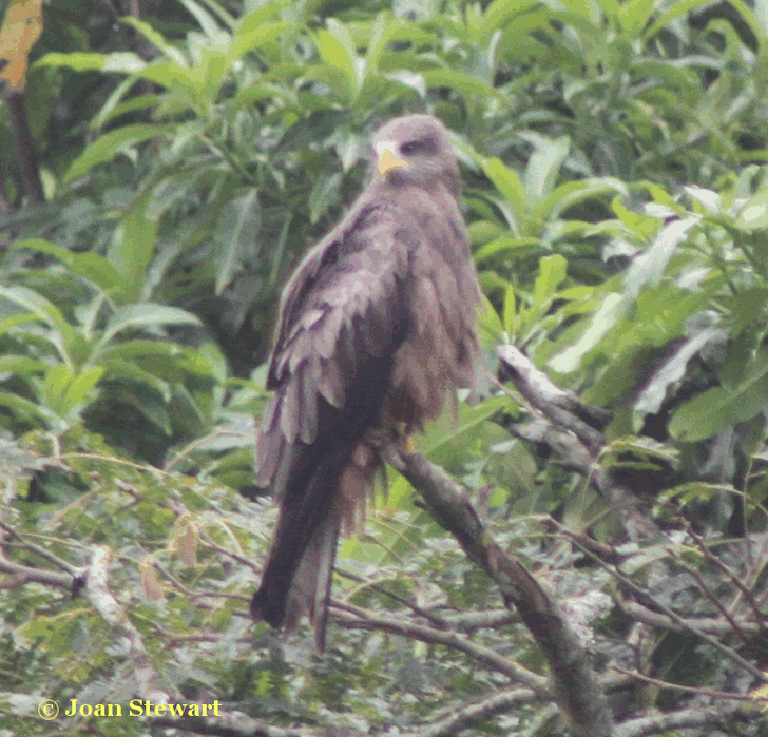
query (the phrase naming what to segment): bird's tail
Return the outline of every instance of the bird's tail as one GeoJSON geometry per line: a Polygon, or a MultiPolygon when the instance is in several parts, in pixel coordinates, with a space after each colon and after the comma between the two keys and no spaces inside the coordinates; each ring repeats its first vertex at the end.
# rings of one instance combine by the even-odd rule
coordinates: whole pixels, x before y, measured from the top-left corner
{"type": "Polygon", "coordinates": [[[306,613],[314,630],[318,651],[324,650],[332,572],[342,523],[347,522],[351,511],[365,505],[365,484],[361,482],[362,498],[355,492],[357,479],[354,460],[356,443],[339,439],[306,446],[294,445],[288,484],[282,496],[279,520],[262,581],[251,602],[251,613],[254,619],[266,621],[274,627],[292,631],[306,613]]]}

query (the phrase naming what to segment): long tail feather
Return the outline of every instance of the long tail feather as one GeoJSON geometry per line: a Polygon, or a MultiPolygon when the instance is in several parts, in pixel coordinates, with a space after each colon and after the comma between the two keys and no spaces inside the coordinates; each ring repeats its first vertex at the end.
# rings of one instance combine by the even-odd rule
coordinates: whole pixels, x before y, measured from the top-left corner
{"type": "Polygon", "coordinates": [[[324,651],[327,612],[332,573],[343,514],[339,488],[341,475],[349,460],[354,444],[343,439],[305,447],[295,458],[289,484],[282,498],[278,524],[261,584],[251,601],[251,613],[254,619],[267,621],[272,627],[285,628],[286,634],[290,633],[304,614],[308,615],[315,632],[315,640],[319,650],[324,651]]]}

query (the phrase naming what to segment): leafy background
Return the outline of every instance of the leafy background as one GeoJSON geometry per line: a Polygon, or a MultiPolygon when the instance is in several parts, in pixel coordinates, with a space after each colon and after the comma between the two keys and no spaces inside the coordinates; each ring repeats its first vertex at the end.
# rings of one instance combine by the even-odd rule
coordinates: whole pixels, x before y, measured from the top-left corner
{"type": "MultiPolygon", "coordinates": [[[[284,643],[247,618],[247,602],[258,580],[275,513],[252,483],[252,422],[264,403],[263,372],[280,287],[306,248],[330,228],[366,181],[368,134],[388,117],[409,112],[433,112],[449,126],[463,170],[465,216],[487,300],[480,320],[490,379],[470,405],[428,428],[420,449],[467,486],[496,539],[556,588],[564,603],[599,602],[583,619],[586,640],[620,720],[686,713],[724,691],[740,694],[748,704],[718,725],[724,734],[758,734],[764,665],[765,547],[768,256],[767,5],[672,0],[495,2],[275,2],[252,0],[51,0],[42,6],[42,35],[33,46],[23,91],[6,84],[0,117],[0,476],[3,480],[0,705],[4,734],[163,734],[167,726],[131,719],[75,718],[43,723],[36,715],[38,698],[126,704],[136,691],[132,660],[88,597],[72,597],[72,580],[102,544],[112,549],[109,585],[165,686],[188,700],[213,701],[272,725],[302,725],[303,734],[563,734],[567,727],[540,694],[491,702],[521,682],[511,663],[533,677],[547,672],[541,654],[487,579],[465,560],[456,542],[431,522],[404,480],[391,471],[389,495],[369,511],[366,532],[341,545],[329,653],[318,657],[304,633],[284,643]],[[594,486],[596,469],[627,491],[641,515],[662,532],[621,551],[626,571],[651,600],[693,618],[731,615],[720,641],[754,668],[738,668],[693,633],[643,623],[624,607],[617,578],[544,523],[548,519],[611,547],[627,540],[616,512],[594,486]],[[541,417],[521,398],[496,356],[498,345],[516,345],[559,386],[588,406],[607,409],[604,443],[581,470],[563,461],[557,446],[518,431],[541,417]],[[393,622],[422,622],[426,612],[435,631],[397,630],[393,622]],[[35,149],[20,146],[21,103],[35,149]],[[657,681],[652,685],[617,670],[617,663],[657,681]]],[[[635,734],[671,732],[673,721],[642,730],[635,734]]]]}

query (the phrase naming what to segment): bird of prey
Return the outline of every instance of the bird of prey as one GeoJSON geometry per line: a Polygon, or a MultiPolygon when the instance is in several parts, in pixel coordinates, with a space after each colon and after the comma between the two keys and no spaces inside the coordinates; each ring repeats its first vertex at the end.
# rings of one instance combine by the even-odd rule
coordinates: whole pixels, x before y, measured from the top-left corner
{"type": "Polygon", "coordinates": [[[478,355],[475,310],[481,296],[459,203],[460,179],[457,163],[443,124],[430,115],[412,115],[389,120],[373,139],[374,169],[370,183],[341,223],[307,254],[285,287],[268,369],[267,389],[275,390],[256,436],[257,484],[272,487],[281,510],[262,581],[251,603],[252,617],[290,632],[305,613],[310,617],[318,650],[324,650],[332,570],[340,531],[362,518],[370,485],[382,470],[382,435],[400,437],[439,415],[446,394],[455,398],[456,388],[473,386],[478,355]]]}

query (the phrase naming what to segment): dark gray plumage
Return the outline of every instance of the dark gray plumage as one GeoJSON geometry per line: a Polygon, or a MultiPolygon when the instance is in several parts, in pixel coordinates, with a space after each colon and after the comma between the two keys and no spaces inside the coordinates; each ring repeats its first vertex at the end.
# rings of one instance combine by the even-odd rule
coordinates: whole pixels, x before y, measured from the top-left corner
{"type": "Polygon", "coordinates": [[[391,120],[372,140],[378,171],[344,220],[304,258],[284,290],[273,350],[270,358],[267,387],[275,391],[256,437],[257,483],[272,486],[282,509],[261,584],[250,605],[253,617],[290,631],[305,612],[313,625],[318,649],[324,648],[332,568],[342,523],[348,526],[363,518],[367,492],[382,464],[374,437],[381,428],[417,429],[439,414],[445,396],[474,383],[478,349],[474,315],[481,293],[459,206],[460,177],[443,123],[429,115],[414,115],[391,120]]]}

